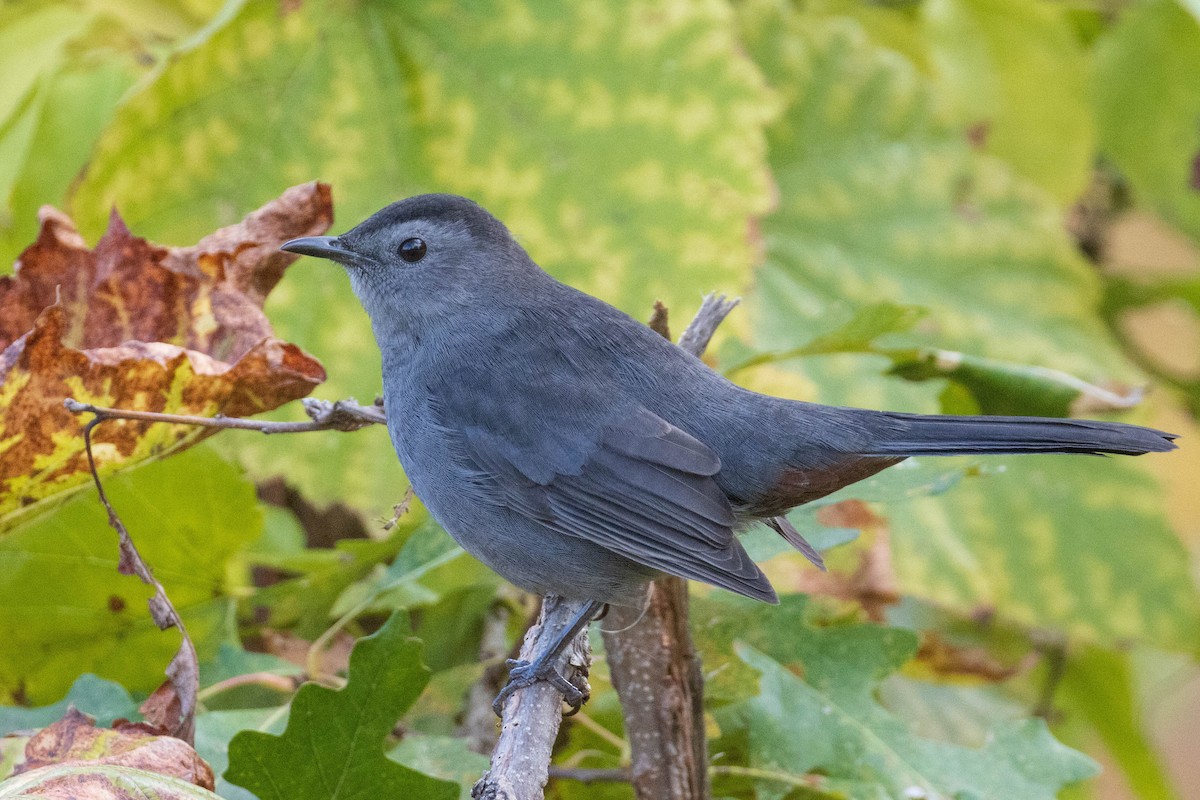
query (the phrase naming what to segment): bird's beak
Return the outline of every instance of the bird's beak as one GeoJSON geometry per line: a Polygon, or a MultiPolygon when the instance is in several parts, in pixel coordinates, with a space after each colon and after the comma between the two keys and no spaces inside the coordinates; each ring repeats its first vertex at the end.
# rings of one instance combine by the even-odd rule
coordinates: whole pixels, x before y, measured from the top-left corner
{"type": "Polygon", "coordinates": [[[344,263],[354,259],[355,253],[342,245],[338,237],[326,236],[312,236],[294,239],[287,242],[280,247],[281,250],[293,253],[328,259],[338,262],[344,263]]]}

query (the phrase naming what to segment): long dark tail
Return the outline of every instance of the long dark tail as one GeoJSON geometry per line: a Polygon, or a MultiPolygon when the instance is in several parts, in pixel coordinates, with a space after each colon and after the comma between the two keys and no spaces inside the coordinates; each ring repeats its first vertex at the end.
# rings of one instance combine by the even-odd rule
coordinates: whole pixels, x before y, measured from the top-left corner
{"type": "Polygon", "coordinates": [[[1158,430],[1126,424],[1085,420],[1034,417],[917,415],[891,412],[881,412],[873,432],[878,437],[862,455],[881,456],[1066,453],[1139,455],[1151,452],[1164,452],[1176,449],[1175,436],[1158,430]]]}

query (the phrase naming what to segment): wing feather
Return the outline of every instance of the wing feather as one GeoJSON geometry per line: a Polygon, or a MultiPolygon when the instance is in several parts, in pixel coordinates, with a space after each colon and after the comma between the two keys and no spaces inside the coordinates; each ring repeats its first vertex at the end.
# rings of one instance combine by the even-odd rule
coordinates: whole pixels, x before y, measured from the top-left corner
{"type": "Polygon", "coordinates": [[[563,534],[587,539],[631,560],[662,571],[712,584],[766,602],[778,601],[770,583],[734,535],[735,516],[729,501],[713,479],[721,464],[716,454],[700,441],[641,407],[618,421],[599,429],[575,469],[527,475],[506,456],[506,448],[485,430],[473,427],[463,432],[477,467],[489,473],[503,492],[504,502],[512,509],[563,534]]]}

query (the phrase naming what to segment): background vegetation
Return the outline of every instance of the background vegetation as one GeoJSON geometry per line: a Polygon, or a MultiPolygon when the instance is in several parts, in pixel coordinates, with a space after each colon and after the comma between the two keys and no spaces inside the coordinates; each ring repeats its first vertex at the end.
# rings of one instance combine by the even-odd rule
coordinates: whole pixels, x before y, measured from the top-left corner
{"type": "MultiPolygon", "coordinates": [[[[1191,0],[968,0],[615,2],[307,0],[19,0],[0,7],[0,266],[6,270],[37,237],[39,205],[63,207],[93,243],[116,206],[135,235],[186,246],[304,181],[332,185],[339,232],[392,200],[427,190],[467,194],[496,212],[550,272],[643,318],[662,299],[679,329],[708,290],[745,296],[713,354],[713,364],[749,387],[803,399],[897,410],[1098,415],[1169,428],[1184,436],[1181,453],[1144,459],[1025,458],[910,462],[792,517],[826,552],[834,577],[824,581],[767,535],[749,538],[786,601],[772,610],[695,586],[695,631],[706,658],[715,794],[742,797],[1057,797],[1185,797],[1199,792],[1200,618],[1194,551],[1200,541],[1196,415],[1200,404],[1200,6],[1191,0]]],[[[416,507],[385,529],[407,486],[382,428],[269,438],[231,431],[172,457],[111,460],[111,497],[188,623],[203,664],[197,747],[218,774],[221,797],[267,796],[246,769],[257,758],[292,776],[317,757],[292,740],[235,734],[282,731],[291,692],[228,686],[237,674],[338,676],[352,637],[378,630],[392,608],[406,611],[355,653],[347,684],[360,706],[407,709],[398,731],[306,689],[292,707],[327,716],[321,745],[339,755],[338,720],[360,722],[407,771],[365,762],[363,792],[413,783],[430,796],[456,791],[415,771],[468,787],[487,761],[471,753],[460,725],[468,690],[482,675],[479,638],[497,603],[513,606],[510,642],[528,605],[460,551],[416,507]],[[384,695],[368,696],[354,676],[391,668],[384,695]]],[[[92,491],[52,491],[32,514],[6,505],[0,540],[0,696],[0,729],[34,728],[60,716],[63,696],[102,719],[133,714],[133,700],[156,687],[177,641],[150,625],[142,587],[116,575],[113,537],[92,491]]],[[[265,300],[276,335],[319,357],[328,375],[317,396],[368,400],[380,390],[378,355],[367,324],[340,271],[300,262],[265,300]]],[[[574,767],[617,767],[628,750],[601,658],[592,703],[565,729],[556,761],[574,767]]],[[[629,787],[559,781],[552,796],[629,796],[629,787]]],[[[54,441],[77,453],[77,428],[54,441]]],[[[0,435],[0,460],[22,434],[0,435]]]]}

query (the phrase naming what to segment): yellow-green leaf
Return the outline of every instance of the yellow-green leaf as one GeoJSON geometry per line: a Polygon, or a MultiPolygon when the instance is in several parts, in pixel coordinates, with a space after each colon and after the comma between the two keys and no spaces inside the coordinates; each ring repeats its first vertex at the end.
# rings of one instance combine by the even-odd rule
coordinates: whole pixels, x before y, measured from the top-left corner
{"type": "Polygon", "coordinates": [[[987,461],[987,470],[968,476],[943,495],[887,505],[884,509],[891,524],[896,572],[905,590],[962,613],[996,613],[1002,620],[1029,628],[1052,628],[1081,639],[1107,646],[1142,640],[1173,650],[1194,651],[1200,644],[1200,599],[1189,571],[1187,553],[1162,516],[1162,493],[1152,478],[1128,460],[1051,456],[1030,456],[987,461]]]}
{"type": "Polygon", "coordinates": [[[928,0],[921,9],[937,90],[963,134],[970,134],[981,151],[1003,158],[1016,172],[1045,189],[1064,205],[1076,199],[1090,178],[1096,137],[1090,103],[1089,66],[1084,49],[1073,30],[1067,6],[1035,0],[928,0]]]}
{"type": "Polygon", "coordinates": [[[1148,0],[1127,10],[1118,23],[1096,45],[1097,116],[1102,148],[1129,180],[1136,198],[1195,238],[1200,240],[1200,81],[1190,79],[1200,73],[1200,22],[1193,2],[1191,14],[1173,0],[1148,0]]]}
{"type": "MultiPolygon", "coordinates": [[[[123,107],[102,140],[72,207],[93,231],[113,202],[139,230],[178,240],[233,217],[294,181],[318,178],[336,186],[340,229],[401,197],[426,190],[459,192],[479,200],[505,220],[538,261],[552,272],[642,316],[658,298],[685,314],[707,290],[737,291],[754,259],[748,221],[770,204],[762,124],[774,107],[760,77],[737,43],[732,15],[724,2],[567,4],[538,0],[507,2],[317,2],[293,4],[251,0],[231,19],[169,63],[157,78],[123,107]]],[[[331,371],[325,396],[371,398],[380,389],[379,360],[367,321],[340,273],[315,263],[293,273],[266,309],[282,334],[321,354],[331,371]]],[[[344,499],[379,512],[398,501],[405,487],[383,429],[353,435],[239,443],[238,455],[257,472],[288,460],[290,477],[315,500],[344,499]]]]}
{"type": "MultiPolygon", "coordinates": [[[[180,644],[177,631],[160,631],[151,619],[146,603],[153,590],[135,578],[118,574],[117,539],[94,492],[80,493],[51,514],[21,525],[0,538],[0,684],[0,697],[44,703],[59,699],[80,673],[91,672],[140,691],[149,691],[161,682],[162,672],[180,644]]],[[[231,601],[226,595],[226,560],[243,545],[255,538],[261,526],[252,485],[208,449],[200,446],[176,457],[106,479],[107,493],[145,559],[183,617],[202,659],[212,655],[223,638],[231,601]]]]}

